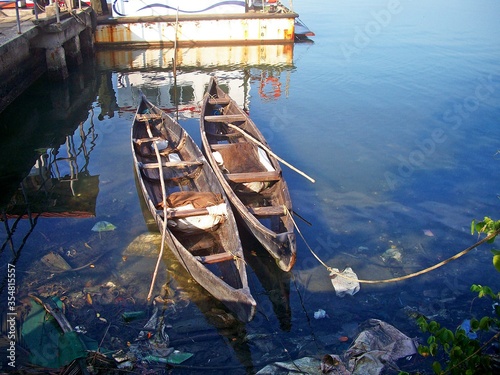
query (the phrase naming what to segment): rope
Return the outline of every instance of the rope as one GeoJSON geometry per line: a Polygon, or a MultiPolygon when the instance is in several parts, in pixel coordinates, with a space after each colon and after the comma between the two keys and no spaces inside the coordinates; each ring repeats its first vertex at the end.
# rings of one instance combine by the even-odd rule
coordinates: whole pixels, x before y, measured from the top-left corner
{"type": "Polygon", "coordinates": [[[296,229],[311,253],[334,277],[338,276],[350,281],[368,284],[389,283],[401,281],[419,276],[441,267],[452,261],[457,259],[468,253],[482,244],[489,241],[494,238],[500,233],[500,229],[491,233],[483,239],[453,256],[433,266],[424,269],[420,271],[403,276],[395,278],[379,280],[367,280],[351,278],[341,273],[337,270],[329,266],[314,252],[305,239],[293,218],[287,208],[286,212],[290,217],[296,229]]]}

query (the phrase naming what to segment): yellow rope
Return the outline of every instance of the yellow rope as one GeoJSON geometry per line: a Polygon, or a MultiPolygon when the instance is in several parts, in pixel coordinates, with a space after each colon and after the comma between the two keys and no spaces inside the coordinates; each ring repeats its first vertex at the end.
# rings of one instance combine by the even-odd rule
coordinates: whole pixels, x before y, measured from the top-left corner
{"type": "Polygon", "coordinates": [[[379,280],[366,280],[353,278],[345,275],[333,268],[329,266],[317,256],[308,244],[294,220],[287,208],[287,212],[299,234],[306,244],[307,247],[314,257],[332,274],[336,276],[339,276],[347,280],[361,283],[370,284],[387,283],[396,282],[416,277],[434,270],[448,263],[461,257],[482,244],[492,239],[500,233],[500,230],[495,231],[476,243],[453,256],[433,266],[424,269],[420,271],[403,276],[395,278],[379,280]]]}

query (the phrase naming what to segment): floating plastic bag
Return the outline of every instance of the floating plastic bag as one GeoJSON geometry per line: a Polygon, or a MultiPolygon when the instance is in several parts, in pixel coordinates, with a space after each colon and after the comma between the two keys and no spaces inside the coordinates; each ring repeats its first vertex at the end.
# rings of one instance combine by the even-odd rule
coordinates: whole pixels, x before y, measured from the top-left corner
{"type": "Polygon", "coordinates": [[[314,318],[317,319],[321,319],[329,317],[325,310],[321,309],[317,310],[319,311],[314,312],[314,318]]]}
{"type": "Polygon", "coordinates": [[[347,294],[352,295],[356,294],[360,289],[360,285],[357,276],[349,266],[340,273],[338,269],[334,269],[330,274],[331,281],[334,288],[336,292],[337,296],[342,297],[347,294]]]}
{"type": "Polygon", "coordinates": [[[100,221],[96,223],[91,230],[96,232],[111,231],[117,228],[116,227],[116,226],[109,222],[105,221],[100,221]]]}
{"type": "Polygon", "coordinates": [[[277,362],[268,365],[263,368],[256,373],[258,375],[267,375],[286,374],[290,375],[294,374],[301,375],[315,375],[319,374],[318,369],[320,366],[320,362],[318,359],[311,357],[306,357],[298,359],[289,362],[277,362]]]}
{"type": "Polygon", "coordinates": [[[394,327],[382,321],[375,319],[370,319],[362,325],[364,329],[358,336],[350,348],[341,356],[333,354],[323,356],[321,368],[324,374],[335,375],[377,375],[381,373],[387,365],[393,364],[399,359],[411,356],[417,353],[415,342],[394,327]]]}

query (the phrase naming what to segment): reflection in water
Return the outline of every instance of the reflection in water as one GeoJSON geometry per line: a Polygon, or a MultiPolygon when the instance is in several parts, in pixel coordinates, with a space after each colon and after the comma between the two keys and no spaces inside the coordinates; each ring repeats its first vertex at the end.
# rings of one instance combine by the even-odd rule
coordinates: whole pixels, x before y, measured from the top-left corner
{"type": "Polygon", "coordinates": [[[136,49],[132,50],[99,50],[96,54],[99,70],[112,70],[124,72],[141,70],[150,72],[159,71],[170,71],[174,69],[174,61],[176,68],[180,68],[186,71],[192,71],[199,70],[227,72],[245,67],[262,67],[266,66],[281,67],[292,67],[294,44],[280,44],[275,45],[233,46],[220,46],[189,48],[136,49]]]}
{"type": "MultiPolygon", "coordinates": [[[[4,223],[6,237],[0,250],[0,256],[10,263],[16,264],[22,249],[36,225],[39,217],[85,218],[95,216],[97,195],[99,191],[99,176],[92,176],[87,169],[91,153],[95,146],[96,135],[92,126],[86,132],[83,128],[85,124],[81,123],[75,133],[81,137],[77,143],[73,135],[66,136],[66,142],[58,147],[44,150],[29,173],[21,182],[19,186],[5,206],[1,207],[1,219],[4,223]],[[27,233],[20,240],[15,243],[14,238],[20,236],[18,229],[21,228],[20,220],[27,219],[29,226],[27,233]],[[8,255],[3,253],[7,245],[12,251],[12,258],[8,260],[8,255]],[[83,165],[79,168],[79,160],[83,165]]],[[[1,293],[5,284],[2,283],[1,293]]]]}
{"type": "Polygon", "coordinates": [[[88,109],[95,97],[95,82],[93,68],[83,70],[74,74],[66,81],[59,84],[51,84],[48,91],[46,83],[42,80],[21,96],[0,115],[1,132],[0,159],[0,208],[5,229],[0,256],[3,263],[9,261],[15,264],[34,229],[40,216],[89,216],[95,213],[98,177],[90,175],[87,169],[91,152],[95,145],[96,135],[92,125],[85,124],[89,113],[88,109]],[[13,252],[8,253],[4,251],[9,246],[13,252]],[[67,154],[62,157],[63,149],[67,154]],[[28,219],[24,224],[23,217],[28,219]]]}
{"type": "Polygon", "coordinates": [[[108,116],[108,118],[114,118],[114,112],[119,109],[116,99],[115,93],[113,88],[112,79],[112,72],[105,72],[100,74],[100,79],[98,95],[98,102],[100,106],[101,110],[100,115],[99,113],[98,118],[101,122],[104,118],[104,116],[108,116]]]}
{"type": "Polygon", "coordinates": [[[278,266],[276,262],[255,238],[242,227],[240,230],[240,236],[244,245],[245,259],[258,279],[265,292],[266,297],[270,300],[273,308],[274,314],[279,321],[280,329],[285,332],[290,332],[292,324],[292,313],[290,303],[290,289],[291,273],[282,271],[278,266]]]}
{"type": "Polygon", "coordinates": [[[280,72],[293,70],[293,45],[281,45],[181,48],[176,50],[172,48],[125,50],[101,50],[97,52],[98,67],[104,71],[118,71],[116,78],[116,102],[120,108],[131,111],[135,110],[137,87],[141,88],[153,103],[168,112],[175,112],[176,116],[181,119],[198,118],[200,111],[200,103],[206,90],[210,75],[217,74],[221,83],[225,85],[232,98],[243,108],[248,108],[249,79],[259,81],[259,97],[274,100],[287,93],[287,82],[280,82],[280,72]],[[252,74],[252,68],[257,71],[252,74]]]}
{"type": "Polygon", "coordinates": [[[39,157],[41,149],[56,148],[64,142],[67,135],[71,135],[77,126],[88,118],[88,110],[95,97],[96,83],[93,67],[89,67],[72,75],[67,81],[57,84],[48,84],[43,79],[38,82],[0,114],[0,133],[1,137],[0,158],[1,162],[0,167],[0,208],[5,205],[19,185],[21,181],[28,173],[39,157]]]}
{"type": "Polygon", "coordinates": [[[41,155],[28,175],[22,181],[19,188],[7,205],[5,211],[7,217],[24,217],[35,214],[46,217],[95,217],[95,211],[99,180],[98,176],[92,176],[87,169],[90,158],[90,154],[95,146],[96,135],[92,127],[87,134],[82,128],[80,132],[82,138],[77,150],[76,148],[74,136],[67,136],[64,146],[67,155],[63,155],[60,147],[53,149],[48,149],[41,155]],[[78,162],[79,156],[84,162],[83,168],[79,169],[78,162]],[[89,148],[85,143],[89,143],[89,148]]]}

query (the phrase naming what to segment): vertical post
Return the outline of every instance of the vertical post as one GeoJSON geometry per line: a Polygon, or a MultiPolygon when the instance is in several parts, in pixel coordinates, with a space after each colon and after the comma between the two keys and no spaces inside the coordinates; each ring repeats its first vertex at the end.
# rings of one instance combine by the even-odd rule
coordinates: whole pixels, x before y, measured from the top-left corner
{"type": "Polygon", "coordinates": [[[20,22],[19,7],[17,0],[15,2],[16,17],[18,32],[18,34],[21,34],[21,26],[20,22]]]}
{"type": "Polygon", "coordinates": [[[46,50],[47,71],[50,78],[56,80],[64,80],[69,77],[68,69],[67,68],[64,48],[62,47],[58,47],[46,50]]]}
{"type": "Polygon", "coordinates": [[[83,56],[93,56],[94,54],[94,43],[92,30],[89,26],[81,32],[79,37],[80,39],[80,44],[81,52],[83,56]]]}
{"type": "Polygon", "coordinates": [[[82,64],[83,60],[81,52],[80,37],[77,35],[64,43],[64,49],[65,49],[67,65],[71,67],[76,67],[82,64]]]}
{"type": "MultiPolygon", "coordinates": [[[[56,0],[55,3],[56,13],[56,17],[57,23],[60,23],[60,15],[59,4],[58,0],[56,0]]],[[[52,0],[51,1],[52,3],[52,0]]]]}
{"type": "Polygon", "coordinates": [[[33,0],[33,5],[35,17],[36,20],[38,20],[38,7],[37,0],[33,0]]]}
{"type": "Polygon", "coordinates": [[[177,93],[177,51],[178,29],[179,23],[178,18],[179,12],[179,8],[177,8],[176,17],[175,31],[174,50],[173,72],[174,78],[174,101],[176,108],[176,120],[178,121],[179,112],[178,109],[178,105],[179,101],[177,93]]]}

